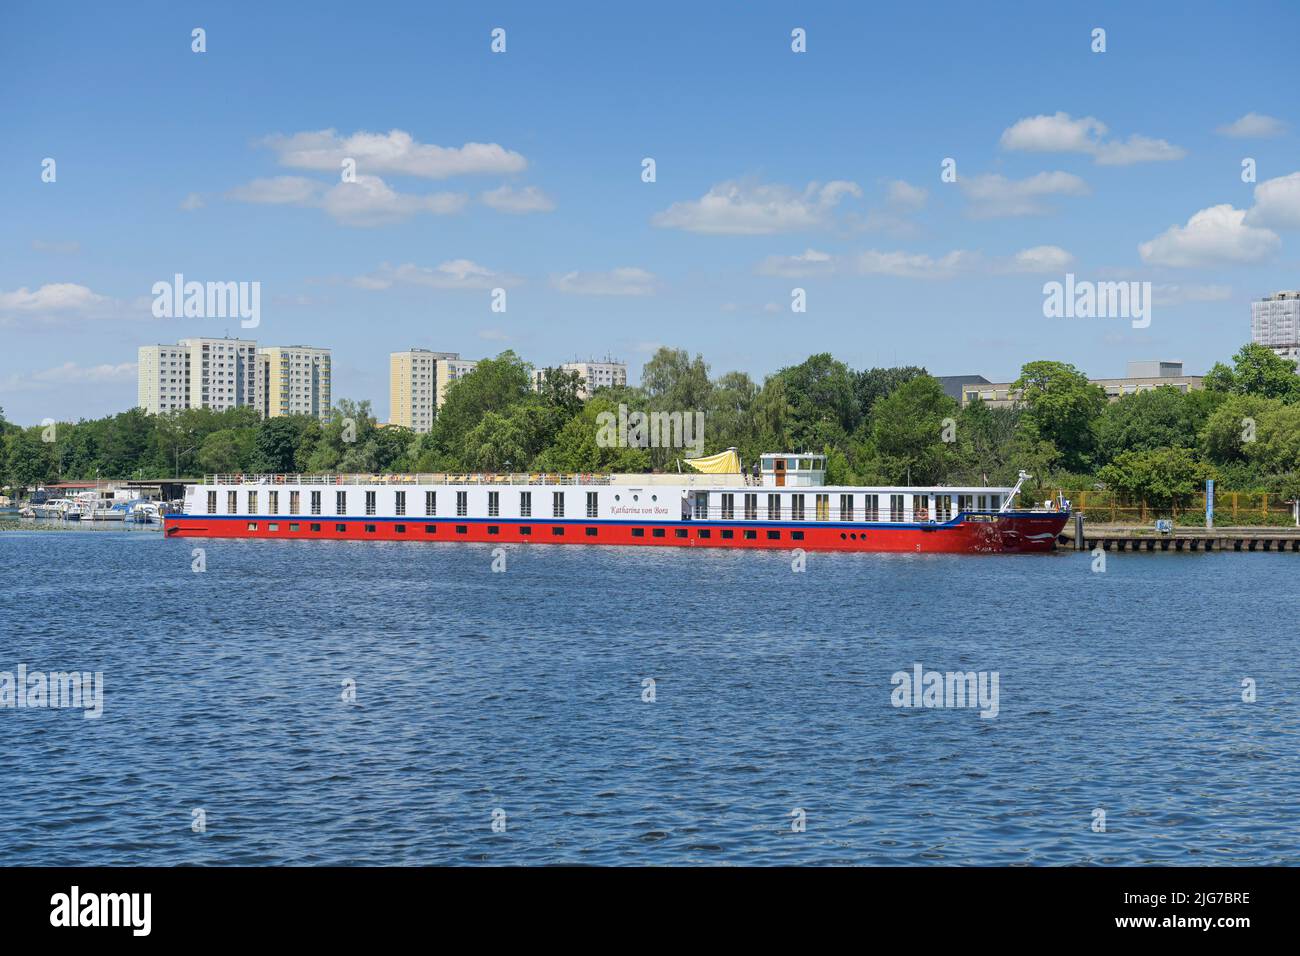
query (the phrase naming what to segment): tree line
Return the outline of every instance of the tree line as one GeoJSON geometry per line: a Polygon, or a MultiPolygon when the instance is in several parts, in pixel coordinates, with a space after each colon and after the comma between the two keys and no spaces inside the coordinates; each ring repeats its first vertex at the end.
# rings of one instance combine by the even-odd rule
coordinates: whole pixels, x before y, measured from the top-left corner
{"type": "Polygon", "coordinates": [[[772,450],[827,454],[827,481],[836,484],[1011,484],[1020,468],[1034,475],[1029,488],[1108,489],[1127,498],[1163,505],[1188,499],[1212,476],[1225,488],[1294,496],[1300,492],[1300,380],[1293,362],[1251,343],[1207,373],[1203,391],[1162,387],[1112,400],[1073,365],[1052,361],[1028,362],[1014,385],[1021,395],[1013,408],[992,407],[978,400],[963,409],[923,367],[854,369],[825,352],[756,381],[737,370],[713,377],[702,356],[663,347],[644,366],[641,386],[601,388],[584,401],[577,373],[549,369],[540,390],[532,388],[532,367],[508,350],[452,384],[429,434],[378,424],[368,401],[340,400],[327,424],[307,415],[261,419],[251,407],[218,412],[198,408],[151,416],[138,408],[100,419],[25,428],[6,422],[0,409],[0,484],[19,491],[61,479],[194,477],[204,473],[319,472],[615,472],[675,469],[683,449],[609,445],[598,440],[601,413],[704,412],[704,454],[735,446],[746,463],[772,450]]]}

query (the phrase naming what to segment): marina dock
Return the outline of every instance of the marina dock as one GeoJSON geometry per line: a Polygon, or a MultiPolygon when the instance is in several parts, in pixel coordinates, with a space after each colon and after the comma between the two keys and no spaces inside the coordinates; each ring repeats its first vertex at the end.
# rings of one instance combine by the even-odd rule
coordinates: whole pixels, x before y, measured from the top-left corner
{"type": "Polygon", "coordinates": [[[1148,526],[1089,524],[1085,516],[1077,515],[1066,526],[1058,537],[1058,543],[1062,548],[1091,551],[1100,548],[1105,551],[1283,551],[1300,552],[1300,528],[1260,526],[1256,527],[1175,527],[1171,532],[1161,533],[1148,526]],[[1082,537],[1076,536],[1081,525],[1082,537]]]}

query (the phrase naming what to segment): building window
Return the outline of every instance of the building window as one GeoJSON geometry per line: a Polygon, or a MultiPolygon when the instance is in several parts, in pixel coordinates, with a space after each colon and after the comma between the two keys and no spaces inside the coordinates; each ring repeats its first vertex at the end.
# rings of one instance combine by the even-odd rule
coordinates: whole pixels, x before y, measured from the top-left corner
{"type": "Polygon", "coordinates": [[[532,516],[531,503],[531,492],[526,491],[520,493],[520,517],[530,518],[532,516]]]}
{"type": "Polygon", "coordinates": [[[312,491],[310,501],[311,515],[319,515],[321,512],[321,492],[317,491],[312,491]]]}
{"type": "Polygon", "coordinates": [[[467,492],[459,490],[456,494],[457,498],[456,503],[456,516],[467,516],[467,492]]]}
{"type": "Polygon", "coordinates": [[[227,514],[237,514],[238,510],[237,503],[237,492],[232,490],[227,492],[227,514]]]}
{"type": "Polygon", "coordinates": [[[300,513],[300,491],[289,491],[289,514],[296,515],[300,513]]]}
{"type": "Polygon", "coordinates": [[[598,516],[598,492],[586,492],[586,516],[590,518],[594,518],[598,516]]]}
{"type": "Polygon", "coordinates": [[[840,497],[840,521],[850,521],[854,520],[854,506],[852,494],[842,494],[840,497]]]}
{"type": "Polygon", "coordinates": [[[425,491],[425,508],[426,516],[435,516],[437,512],[436,503],[436,491],[425,491]]]}
{"type": "Polygon", "coordinates": [[[758,498],[757,494],[747,494],[744,495],[744,516],[746,520],[757,520],[758,508],[757,502],[758,498]]]}
{"type": "Polygon", "coordinates": [[[346,500],[346,491],[338,491],[336,494],[336,514],[341,515],[347,515],[346,500]]]}
{"type": "Polygon", "coordinates": [[[376,491],[365,491],[365,515],[372,516],[376,514],[376,491]]]}
{"type": "Polygon", "coordinates": [[[214,491],[207,491],[207,513],[215,515],[216,511],[217,493],[214,491]]]}
{"type": "Polygon", "coordinates": [[[495,517],[499,516],[499,501],[500,493],[495,491],[488,492],[488,517],[495,517]]]}
{"type": "Polygon", "coordinates": [[[258,491],[247,491],[247,513],[251,515],[258,512],[258,491]]]}
{"type": "Polygon", "coordinates": [[[564,492],[553,492],[553,517],[559,518],[564,517],[564,492]]]}
{"type": "Polygon", "coordinates": [[[830,517],[829,498],[829,494],[815,494],[816,521],[828,521],[830,517]]]}
{"type": "Polygon", "coordinates": [[[768,520],[780,520],[781,516],[781,496],[778,494],[769,494],[767,497],[767,514],[768,520]]]}
{"type": "Polygon", "coordinates": [[[791,496],[791,520],[804,520],[804,494],[795,494],[791,496]]]}
{"type": "Polygon", "coordinates": [[[900,522],[905,520],[904,509],[905,496],[901,494],[892,494],[890,497],[890,520],[894,522],[900,522]]]}
{"type": "Polygon", "coordinates": [[[728,520],[734,519],[734,494],[730,493],[723,493],[721,496],[721,518],[728,520]]]}
{"type": "Polygon", "coordinates": [[[406,516],[406,491],[397,491],[395,494],[395,516],[406,516]]]}

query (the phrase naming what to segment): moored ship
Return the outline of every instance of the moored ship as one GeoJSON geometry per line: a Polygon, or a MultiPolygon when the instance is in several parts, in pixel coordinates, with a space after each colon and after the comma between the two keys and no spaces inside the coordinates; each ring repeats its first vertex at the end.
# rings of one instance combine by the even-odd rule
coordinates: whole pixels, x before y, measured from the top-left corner
{"type": "Polygon", "coordinates": [[[1013,507],[1025,473],[1014,487],[887,487],[825,486],[825,456],[805,454],[764,454],[757,474],[745,476],[731,451],[708,460],[719,472],[698,474],[250,475],[213,475],[187,488],[182,513],[165,515],[165,534],[177,537],[324,539],[628,545],[933,553],[1027,553],[1052,551],[1069,511],[1013,507]]]}

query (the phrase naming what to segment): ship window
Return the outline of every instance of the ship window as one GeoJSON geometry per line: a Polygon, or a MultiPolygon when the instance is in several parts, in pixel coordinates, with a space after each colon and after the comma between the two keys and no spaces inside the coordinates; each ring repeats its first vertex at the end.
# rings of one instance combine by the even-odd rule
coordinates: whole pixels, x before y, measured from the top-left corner
{"type": "Polygon", "coordinates": [[[721,538],[724,539],[729,540],[734,538],[734,532],[731,530],[725,529],[721,531],[721,538]]]}
{"type": "Polygon", "coordinates": [[[459,535],[466,535],[468,530],[466,525],[455,525],[455,533],[459,535]]]}
{"type": "Polygon", "coordinates": [[[952,495],[935,495],[935,517],[941,521],[951,520],[953,500],[952,495]]]}
{"type": "Polygon", "coordinates": [[[436,491],[425,491],[425,508],[426,516],[435,516],[437,512],[436,501],[436,491]]]}
{"type": "Polygon", "coordinates": [[[587,536],[593,537],[597,536],[598,529],[595,527],[586,527],[585,532],[587,536]]]}
{"type": "Polygon", "coordinates": [[[237,492],[233,490],[227,492],[227,514],[236,514],[238,510],[237,505],[237,492]]]}
{"type": "Polygon", "coordinates": [[[791,536],[793,540],[804,540],[804,531],[792,531],[791,536]]]}
{"type": "Polygon", "coordinates": [[[396,524],[395,527],[395,533],[400,534],[406,534],[406,525],[402,524],[396,524]]]}
{"type": "Polygon", "coordinates": [[[289,492],[289,513],[296,516],[300,511],[300,491],[294,490],[289,492]]]}
{"type": "Polygon", "coordinates": [[[311,493],[310,506],[312,515],[319,515],[321,512],[321,492],[317,491],[312,491],[311,493]]]}
{"type": "Polygon", "coordinates": [[[777,494],[768,494],[767,514],[768,520],[780,520],[781,516],[781,495],[777,494]]]}
{"type": "Polygon", "coordinates": [[[207,513],[211,514],[215,514],[216,510],[217,493],[214,491],[207,491],[207,513]]]}
{"type": "Polygon", "coordinates": [[[930,516],[928,508],[928,496],[922,495],[912,495],[913,516],[913,520],[918,521],[928,520],[930,516]]]}
{"type": "Polygon", "coordinates": [[[459,490],[456,494],[456,516],[467,516],[467,492],[459,490]]]}
{"type": "Polygon", "coordinates": [[[850,521],[854,520],[854,503],[852,494],[842,494],[840,497],[840,520],[845,521],[850,521]]]}
{"type": "Polygon", "coordinates": [[[252,531],[256,531],[258,528],[258,522],[247,522],[247,530],[252,531]]]}
{"type": "Polygon", "coordinates": [[[869,495],[864,496],[864,520],[869,521],[879,521],[879,495],[869,495]]]}
{"type": "Polygon", "coordinates": [[[758,515],[757,494],[750,494],[748,493],[744,495],[744,516],[746,520],[757,520],[758,515]]]}
{"type": "Polygon", "coordinates": [[[631,532],[633,537],[644,537],[644,528],[633,528],[631,532]]]}
{"type": "Polygon", "coordinates": [[[365,515],[372,516],[376,514],[376,498],[377,496],[375,491],[365,491],[365,515]]]}
{"type": "Polygon", "coordinates": [[[795,494],[791,496],[791,520],[804,520],[804,494],[795,494]]]}
{"type": "Polygon", "coordinates": [[[532,517],[531,504],[531,492],[525,491],[520,493],[520,517],[532,517]]]}
{"type": "Polygon", "coordinates": [[[336,491],[336,514],[341,515],[347,515],[346,502],[346,491],[336,491]]]}
{"type": "Polygon", "coordinates": [[[376,533],[376,525],[372,524],[367,524],[363,526],[366,533],[376,533]]]}
{"type": "Polygon", "coordinates": [[[707,492],[697,492],[694,493],[694,503],[695,501],[694,514],[696,519],[706,519],[708,516],[708,500],[709,496],[707,492]]]}
{"type": "Polygon", "coordinates": [[[488,526],[487,531],[488,535],[499,535],[500,531],[499,526],[488,526]]]}
{"type": "Polygon", "coordinates": [[[346,524],[338,523],[334,525],[335,531],[341,533],[346,531],[346,524]]]}
{"type": "Polygon", "coordinates": [[[890,497],[890,521],[899,522],[905,520],[905,514],[904,510],[905,496],[901,494],[892,494],[890,497]]]}
{"type": "Polygon", "coordinates": [[[279,530],[279,523],[269,523],[268,526],[268,530],[274,532],[279,530]]]}
{"type": "Polygon", "coordinates": [[[830,517],[830,513],[829,494],[817,494],[815,497],[816,519],[819,521],[828,521],[830,517]]]}
{"type": "Polygon", "coordinates": [[[395,494],[395,516],[405,516],[406,512],[406,491],[397,491],[395,494]]]}
{"type": "Polygon", "coordinates": [[[724,492],[721,496],[721,517],[726,520],[734,519],[734,494],[724,492]]]}
{"type": "Polygon", "coordinates": [[[268,492],[268,514],[278,514],[279,510],[278,506],[279,502],[279,492],[276,490],[272,490],[268,492]]]}
{"type": "Polygon", "coordinates": [[[289,532],[298,532],[300,529],[299,523],[289,523],[289,532]]]}
{"type": "Polygon", "coordinates": [[[674,534],[676,538],[683,538],[683,539],[688,537],[688,533],[687,529],[683,528],[674,529],[674,534]]]}
{"type": "Polygon", "coordinates": [[[553,517],[560,518],[564,517],[564,492],[553,492],[553,517]]]}
{"type": "Polygon", "coordinates": [[[768,540],[780,540],[780,532],[775,530],[769,530],[765,533],[768,540]]]}
{"type": "Polygon", "coordinates": [[[431,523],[424,526],[424,533],[427,535],[431,535],[436,533],[437,529],[437,525],[431,523]]]}
{"type": "Polygon", "coordinates": [[[598,492],[586,492],[586,516],[594,518],[598,516],[598,492]]]}
{"type": "Polygon", "coordinates": [[[532,532],[532,528],[529,526],[522,526],[518,529],[521,536],[530,536],[532,532]]]}
{"type": "Polygon", "coordinates": [[[500,510],[500,493],[496,491],[490,491],[488,494],[488,517],[495,517],[499,516],[500,510]]]}
{"type": "Polygon", "coordinates": [[[748,540],[755,540],[757,537],[757,532],[753,530],[744,530],[743,533],[743,537],[748,540]]]}
{"type": "Polygon", "coordinates": [[[661,538],[665,537],[665,529],[661,528],[653,528],[652,531],[652,536],[657,538],[661,538]]]}
{"type": "Polygon", "coordinates": [[[312,532],[321,532],[321,525],[318,523],[311,523],[309,526],[309,530],[312,532]]]}
{"type": "Polygon", "coordinates": [[[552,526],[551,531],[552,536],[564,536],[565,530],[563,527],[556,526],[552,526]]]}
{"type": "Polygon", "coordinates": [[[247,491],[247,513],[251,515],[258,512],[258,491],[247,491]]]}
{"type": "Polygon", "coordinates": [[[703,539],[707,539],[711,538],[711,529],[700,529],[697,533],[699,538],[703,539]]]}

